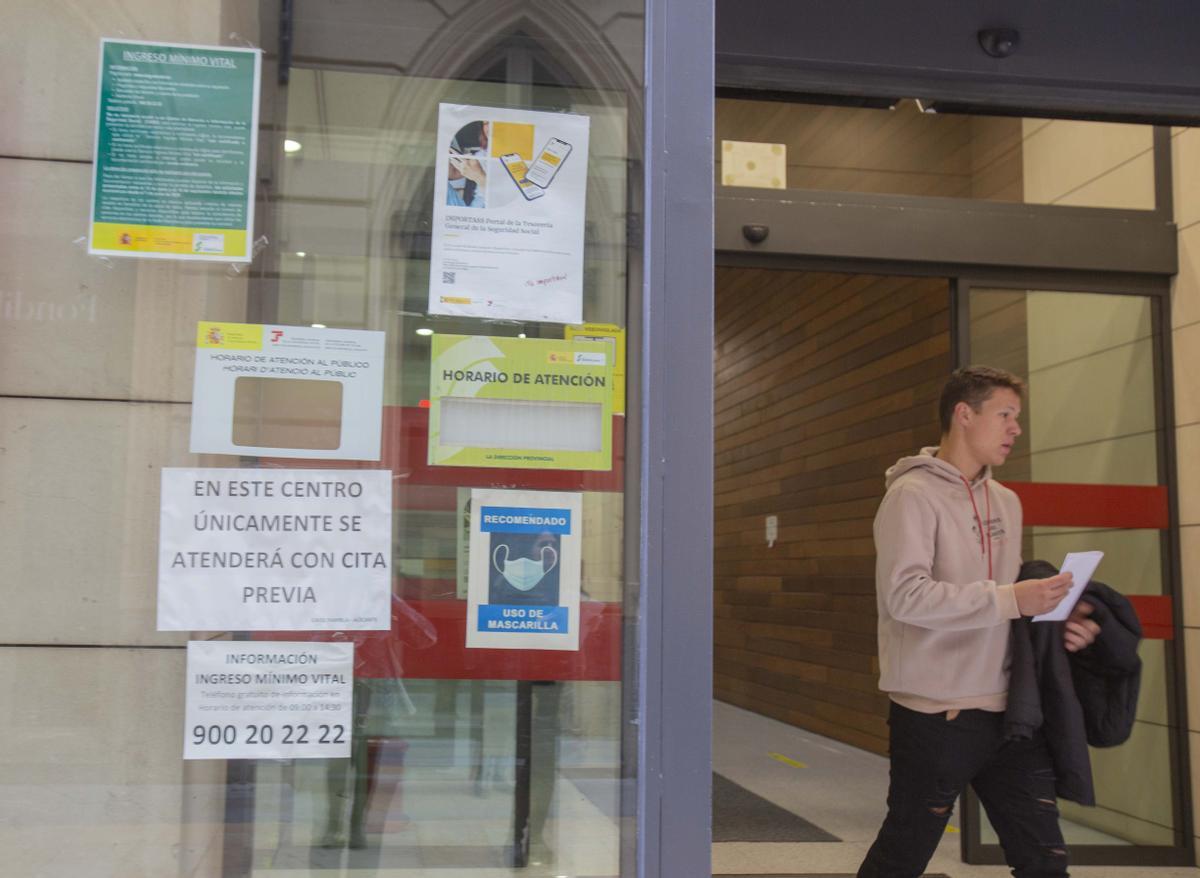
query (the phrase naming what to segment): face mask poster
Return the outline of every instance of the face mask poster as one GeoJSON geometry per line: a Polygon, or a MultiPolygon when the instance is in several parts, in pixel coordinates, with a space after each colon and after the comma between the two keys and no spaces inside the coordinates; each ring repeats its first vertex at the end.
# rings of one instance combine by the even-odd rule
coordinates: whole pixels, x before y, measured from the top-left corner
{"type": "Polygon", "coordinates": [[[466,646],[472,648],[579,650],[582,503],[580,493],[518,491],[479,489],[472,490],[466,646]]]}
{"type": "Polygon", "coordinates": [[[587,183],[589,117],[579,115],[449,104],[439,106],[431,252],[429,312],[435,314],[572,324],[582,322],[584,218],[587,183]]]}

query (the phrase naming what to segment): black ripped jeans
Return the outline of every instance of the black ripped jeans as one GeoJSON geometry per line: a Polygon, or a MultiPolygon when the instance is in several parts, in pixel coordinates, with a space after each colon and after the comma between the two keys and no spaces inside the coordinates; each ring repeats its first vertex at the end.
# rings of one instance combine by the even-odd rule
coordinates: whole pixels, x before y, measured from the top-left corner
{"type": "Polygon", "coordinates": [[[1040,732],[1030,741],[1004,741],[1002,713],[966,709],[950,722],[945,713],[923,714],[892,703],[889,717],[891,758],[887,816],[858,873],[858,878],[916,878],[921,875],[942,838],[955,800],[969,782],[973,787],[999,837],[1008,864],[1016,878],[1047,878],[1068,875],[1066,848],[1059,828],[1053,767],[1040,732]]]}

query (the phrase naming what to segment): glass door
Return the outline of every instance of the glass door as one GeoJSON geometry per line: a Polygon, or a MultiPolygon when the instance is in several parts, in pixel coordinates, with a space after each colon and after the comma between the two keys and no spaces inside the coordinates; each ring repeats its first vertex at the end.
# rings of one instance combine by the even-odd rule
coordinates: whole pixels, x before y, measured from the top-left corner
{"type": "MultiPolygon", "coordinates": [[[[385,330],[388,342],[382,467],[391,472],[394,495],[393,631],[359,641],[352,758],[258,763],[245,854],[251,875],[294,869],[311,874],[392,874],[392,870],[446,869],[455,874],[619,874],[622,868],[621,781],[633,768],[623,757],[622,633],[626,563],[624,390],[618,387],[629,291],[630,149],[639,122],[633,81],[595,71],[624,59],[600,29],[570,47],[533,33],[527,19],[471,4],[448,18],[423,3],[394,3],[297,12],[292,24],[297,52],[276,103],[277,169],[272,182],[272,267],[257,290],[269,323],[385,330]],[[520,359],[529,385],[562,356],[614,363],[607,403],[595,406],[595,447],[580,451],[556,433],[542,455],[525,454],[582,404],[584,393],[492,393],[479,386],[505,383],[507,363],[520,359]],[[480,536],[474,526],[488,510],[550,505],[577,517],[582,537],[574,546],[558,530],[516,525],[480,536]],[[572,222],[578,224],[582,285],[579,313],[570,319],[552,314],[571,254],[551,233],[572,222]],[[523,273],[535,308],[503,308],[506,277],[523,273]],[[497,634],[511,620],[571,642],[545,645],[497,634]],[[473,596],[481,563],[491,588],[477,612],[473,596]],[[572,565],[581,571],[577,610],[567,611],[572,565]],[[477,301],[479,278],[492,269],[487,303],[477,301]],[[489,455],[463,456],[463,445],[500,449],[489,455]]],[[[547,27],[575,11],[545,10],[547,27]]]]}
{"type": "MultiPolygon", "coordinates": [[[[1167,373],[1163,336],[1165,297],[1153,294],[1006,288],[959,282],[960,362],[994,365],[1027,377],[1029,387],[1023,418],[1024,433],[998,478],[1020,495],[1024,509],[1023,557],[1061,564],[1067,551],[1102,550],[1106,554],[1096,577],[1131,598],[1145,632],[1140,648],[1143,669],[1136,721],[1129,740],[1118,747],[1090,750],[1098,806],[1091,808],[1060,800],[1063,830],[1075,863],[1160,864],[1178,861],[1185,840],[1186,716],[1181,716],[1180,664],[1173,620],[1177,594],[1177,532],[1170,515],[1173,463],[1169,451],[1169,396],[1162,377],[1167,373]]],[[[968,859],[973,862],[1003,862],[994,832],[973,797],[966,813],[968,859]]]]}

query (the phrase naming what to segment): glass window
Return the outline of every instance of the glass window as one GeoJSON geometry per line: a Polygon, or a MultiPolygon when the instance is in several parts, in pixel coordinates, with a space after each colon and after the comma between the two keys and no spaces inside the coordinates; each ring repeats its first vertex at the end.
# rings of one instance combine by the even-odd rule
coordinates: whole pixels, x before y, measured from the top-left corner
{"type": "MultiPolygon", "coordinates": [[[[17,6],[28,45],[2,87],[20,122],[0,130],[0,234],[8,245],[0,270],[0,547],[4,557],[0,677],[5,687],[0,828],[14,873],[191,875],[358,874],[626,874],[634,839],[626,781],[633,779],[631,688],[622,675],[639,542],[625,518],[629,450],[637,446],[624,421],[625,327],[639,308],[640,228],[644,2],[518,5],[424,0],[264,3],[169,4],[17,6]],[[262,46],[252,262],[94,256],[75,237],[88,221],[97,86],[94,62],[60,66],[52,81],[32,73],[31,57],[95,59],[103,37],[171,46],[262,46]],[[381,561],[391,616],[378,630],[278,624],[274,605],[243,625],[159,631],[160,536],[170,530],[161,473],[175,467],[258,485],[296,470],[313,485],[357,473],[392,498],[381,561]],[[318,722],[256,723],[256,736],[346,740],[346,756],[185,759],[189,642],[270,652],[278,643],[355,644],[346,728],[318,722]],[[270,376],[235,349],[214,368],[243,369],[228,381],[228,450],[194,450],[199,397],[214,394],[210,372],[196,372],[197,348],[225,346],[246,325],[351,341],[382,333],[382,389],[356,410],[364,352],[319,355],[294,348],[270,376]],[[366,412],[379,420],[379,453],[338,458],[366,412]],[[469,214],[516,230],[502,246],[451,226],[469,214]],[[443,397],[461,444],[429,448],[443,397]],[[510,515],[537,513],[486,532],[479,497],[510,515]],[[530,390],[498,388],[519,371],[493,368],[502,356],[523,366],[530,390]],[[479,118],[448,131],[449,107],[470,108],[479,118]],[[452,344],[500,352],[451,362],[452,344]],[[522,624],[487,626],[486,607],[522,624]],[[453,274],[472,289],[445,294],[453,274]]],[[[229,744],[233,723],[200,723],[198,745],[229,744]]],[[[267,595],[293,594],[288,575],[260,578],[267,595]]],[[[147,151],[185,148],[160,127],[147,151]]],[[[325,589],[351,589],[356,570],[325,577],[325,589]]],[[[308,513],[337,520],[346,510],[315,500],[308,513]]],[[[300,545],[320,567],[325,549],[300,545]]],[[[220,512],[209,497],[195,519],[220,512]]],[[[196,253],[218,240],[197,232],[196,253]]]]}
{"type": "MultiPolygon", "coordinates": [[[[1167,491],[1161,444],[1156,375],[1160,341],[1154,300],[1147,296],[972,287],[969,294],[970,361],[1007,368],[1029,379],[1022,421],[1025,430],[999,477],[1022,495],[1026,517],[1023,556],[1060,565],[1067,551],[1103,550],[1106,554],[1095,577],[1131,597],[1147,631],[1140,648],[1143,670],[1136,722],[1130,740],[1120,747],[1090,750],[1098,807],[1060,802],[1065,839],[1073,846],[1100,845],[1172,846],[1176,841],[1179,774],[1172,768],[1179,730],[1171,708],[1175,674],[1169,630],[1156,623],[1172,599],[1165,565],[1167,491]],[[1058,502],[1051,504],[1037,486],[1049,483],[1058,502]]],[[[984,821],[982,840],[995,845],[996,835],[984,821]]]]}
{"type": "Polygon", "coordinates": [[[771,187],[771,183],[742,182],[721,143],[732,141],[783,145],[786,156],[786,174],[778,188],[964,198],[1017,203],[1152,210],[1155,206],[1153,135],[1152,126],[1102,122],[946,114],[923,111],[916,100],[901,100],[889,109],[719,98],[716,111],[718,185],[760,185],[771,187]]]}

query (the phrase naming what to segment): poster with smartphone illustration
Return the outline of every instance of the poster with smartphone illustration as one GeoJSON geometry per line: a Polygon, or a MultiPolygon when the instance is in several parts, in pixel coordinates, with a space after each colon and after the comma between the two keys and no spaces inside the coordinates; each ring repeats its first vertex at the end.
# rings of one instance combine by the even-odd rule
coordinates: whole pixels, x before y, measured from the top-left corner
{"type": "Polygon", "coordinates": [[[574,650],[579,649],[582,501],[580,493],[473,489],[471,493],[466,643],[467,648],[574,650]]]}
{"type": "Polygon", "coordinates": [[[429,312],[435,314],[571,324],[582,322],[584,220],[587,183],[589,117],[578,115],[441,103],[439,108],[430,277],[429,312]]]}

